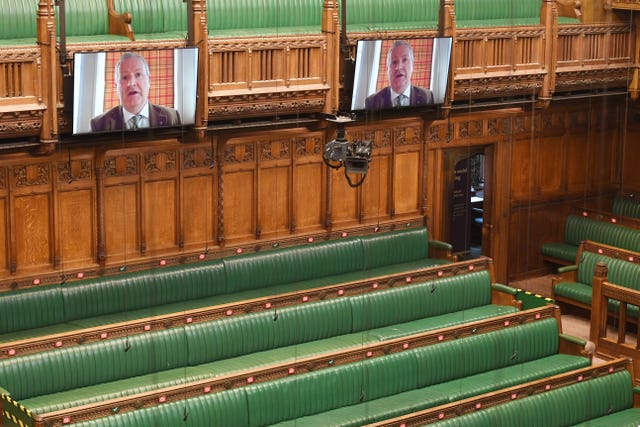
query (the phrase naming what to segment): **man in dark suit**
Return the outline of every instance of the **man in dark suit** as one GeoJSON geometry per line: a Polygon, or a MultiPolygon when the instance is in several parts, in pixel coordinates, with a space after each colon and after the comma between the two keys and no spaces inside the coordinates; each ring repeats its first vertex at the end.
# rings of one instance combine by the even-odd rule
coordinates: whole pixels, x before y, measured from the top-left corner
{"type": "Polygon", "coordinates": [[[414,59],[413,48],[405,41],[396,41],[392,46],[387,55],[387,69],[389,80],[389,85],[376,93],[365,98],[365,109],[370,109],[377,110],[397,107],[426,105],[434,103],[433,93],[429,90],[411,84],[411,79],[413,71],[414,59]]]}
{"type": "Polygon", "coordinates": [[[128,52],[122,55],[115,68],[115,81],[120,101],[119,105],[91,119],[91,131],[104,131],[172,126],[180,125],[181,121],[178,111],[174,109],[149,103],[148,98],[150,86],[150,71],[147,63],[142,56],[128,52]]]}

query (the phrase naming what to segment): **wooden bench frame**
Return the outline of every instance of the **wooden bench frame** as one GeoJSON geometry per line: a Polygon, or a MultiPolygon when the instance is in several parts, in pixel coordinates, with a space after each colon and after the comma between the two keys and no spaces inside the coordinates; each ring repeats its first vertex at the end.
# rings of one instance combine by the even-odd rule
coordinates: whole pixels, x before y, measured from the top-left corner
{"type": "Polygon", "coordinates": [[[640,253],[635,252],[591,241],[582,241],[579,247],[576,259],[576,264],[569,266],[559,268],[559,274],[552,277],[551,287],[553,298],[557,302],[581,308],[592,313],[592,316],[596,297],[594,284],[596,284],[595,279],[592,283],[592,304],[588,305],[557,295],[553,292],[555,284],[559,282],[577,282],[577,273],[582,253],[586,251],[605,256],[610,258],[622,260],[640,265],[640,253]]]}
{"type": "MultiPolygon", "coordinates": [[[[603,264],[599,264],[596,268],[593,281],[593,298],[590,325],[590,340],[596,345],[596,353],[599,357],[607,359],[623,356],[633,358],[637,376],[640,371],[640,339],[637,334],[640,324],[636,319],[632,319],[627,316],[627,308],[630,303],[640,307],[640,292],[608,282],[607,277],[608,268],[603,264]],[[613,299],[620,302],[619,312],[612,314],[617,319],[617,332],[614,338],[608,336],[607,331],[612,315],[608,306],[608,299],[613,299]],[[635,329],[635,343],[627,343],[627,332],[635,329]]],[[[640,376],[634,377],[636,383],[640,383],[640,376]]]]}
{"type": "MultiPolygon", "coordinates": [[[[559,334],[562,338],[559,307],[552,305],[533,309],[449,328],[445,328],[437,330],[351,349],[298,360],[294,362],[273,365],[265,368],[232,374],[130,396],[33,416],[35,422],[34,427],[41,427],[71,422],[83,421],[133,410],[154,406],[167,402],[173,402],[218,391],[222,391],[309,372],[378,357],[418,347],[456,340],[466,337],[499,330],[545,319],[555,318],[558,323],[559,334]]],[[[560,339],[567,344],[559,346],[561,353],[587,357],[591,356],[579,342],[560,339]]],[[[9,396],[4,396],[5,402],[14,403],[9,396]]]]}

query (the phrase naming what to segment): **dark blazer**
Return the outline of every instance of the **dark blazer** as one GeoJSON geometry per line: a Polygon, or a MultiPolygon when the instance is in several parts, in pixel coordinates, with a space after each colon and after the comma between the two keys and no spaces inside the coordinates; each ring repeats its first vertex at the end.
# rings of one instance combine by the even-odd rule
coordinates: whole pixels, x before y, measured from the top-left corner
{"type": "MultiPolygon", "coordinates": [[[[391,89],[387,86],[376,93],[369,96],[365,99],[365,109],[379,110],[384,109],[394,108],[391,98],[391,89]]],[[[411,106],[416,106],[432,104],[435,102],[431,91],[417,86],[412,86],[410,95],[409,104],[411,106]]]]}
{"type": "MultiPolygon", "coordinates": [[[[93,132],[119,130],[126,129],[126,125],[124,121],[122,106],[117,106],[108,111],[91,119],[91,128],[93,132]]],[[[159,105],[149,104],[149,116],[150,128],[170,126],[176,126],[181,124],[181,119],[177,110],[159,105]]]]}

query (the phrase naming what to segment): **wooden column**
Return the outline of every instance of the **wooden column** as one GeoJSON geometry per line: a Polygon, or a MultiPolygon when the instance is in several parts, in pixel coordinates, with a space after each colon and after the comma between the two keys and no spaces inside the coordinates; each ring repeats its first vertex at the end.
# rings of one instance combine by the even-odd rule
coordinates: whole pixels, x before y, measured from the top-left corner
{"type": "Polygon", "coordinates": [[[590,340],[597,345],[600,336],[606,336],[606,330],[608,311],[608,306],[607,301],[602,301],[602,283],[607,280],[608,269],[603,262],[598,262],[594,270],[594,276],[592,282],[592,305],[590,331],[590,340]]]}
{"type": "Polygon", "coordinates": [[[57,140],[58,131],[57,96],[58,92],[59,60],[56,50],[56,21],[53,0],[39,0],[37,15],[37,38],[40,49],[41,63],[40,74],[38,79],[42,84],[40,101],[44,106],[41,126],[39,154],[49,154],[54,151],[57,140]]]}
{"type": "Polygon", "coordinates": [[[198,48],[198,73],[196,114],[195,123],[196,139],[203,140],[206,136],[206,131],[208,123],[209,77],[208,27],[206,7],[206,0],[191,0],[193,13],[187,18],[192,21],[193,27],[193,45],[198,48]]]}
{"type": "Polygon", "coordinates": [[[343,55],[340,51],[340,34],[338,14],[338,10],[336,0],[324,0],[322,16],[322,31],[326,38],[326,51],[324,55],[325,61],[325,70],[324,83],[329,89],[327,93],[323,112],[329,114],[333,114],[337,112],[339,105],[339,91],[341,86],[341,81],[340,76],[344,68],[344,60],[343,55]]]}
{"type": "Polygon", "coordinates": [[[546,108],[550,105],[552,96],[555,90],[556,81],[557,53],[558,27],[558,13],[555,0],[544,0],[541,9],[541,24],[545,26],[544,49],[543,48],[544,56],[542,62],[543,69],[546,73],[543,82],[542,87],[538,93],[538,99],[536,105],[540,108],[546,108]]]}

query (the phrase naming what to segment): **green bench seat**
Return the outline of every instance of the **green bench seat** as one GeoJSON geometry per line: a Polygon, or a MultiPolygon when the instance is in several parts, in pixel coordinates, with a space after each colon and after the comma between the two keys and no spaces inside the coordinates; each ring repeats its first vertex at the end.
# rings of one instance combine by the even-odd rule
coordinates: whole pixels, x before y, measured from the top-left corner
{"type": "Polygon", "coordinates": [[[578,247],[582,241],[588,240],[633,251],[640,252],[640,230],[630,228],[608,222],[600,221],[583,216],[573,215],[567,215],[565,220],[564,237],[563,242],[544,243],[541,248],[542,256],[548,258],[561,260],[569,264],[574,264],[578,253],[578,247]]]}
{"type": "Polygon", "coordinates": [[[281,308],[277,311],[264,311],[139,335],[7,359],[0,361],[0,386],[36,413],[93,401],[204,378],[240,369],[308,356],[417,333],[515,312],[515,308],[491,305],[490,272],[484,270],[367,294],[281,308]]]}
{"type": "MultiPolygon", "coordinates": [[[[606,256],[591,252],[583,251],[581,258],[577,266],[577,282],[569,281],[559,281],[555,283],[552,290],[555,297],[563,301],[572,301],[587,306],[591,306],[592,300],[592,286],[593,278],[596,266],[599,262],[603,262],[607,266],[608,270],[607,280],[612,283],[640,291],[640,265],[620,259],[611,258],[606,256]]],[[[628,315],[634,318],[638,317],[638,307],[634,305],[628,305],[628,315]]],[[[609,300],[609,310],[617,312],[619,307],[619,301],[609,300]]],[[[573,266],[564,268],[576,268],[573,266]]]]}
{"type": "Polygon", "coordinates": [[[464,338],[426,346],[388,355],[276,380],[250,385],[245,387],[80,423],[77,426],[133,426],[148,425],[161,419],[166,426],[184,419],[186,407],[190,419],[206,419],[210,416],[220,425],[249,426],[290,425],[354,425],[388,416],[396,403],[408,411],[451,402],[451,400],[526,382],[590,365],[588,358],[558,354],[558,327],[555,319],[547,319],[464,338]]]}
{"type": "Polygon", "coordinates": [[[467,414],[430,424],[435,427],[474,427],[478,426],[507,427],[513,426],[526,427],[542,427],[580,425],[606,425],[611,427],[638,426],[638,410],[633,408],[633,386],[630,373],[625,370],[608,375],[594,378],[516,400],[489,407],[467,414]],[[597,420],[608,424],[588,424],[589,420],[597,420]],[[631,416],[636,416],[634,423],[629,422],[631,416]],[[620,413],[619,418],[614,415],[620,413]],[[616,420],[624,422],[619,424],[616,420]]]}
{"type": "Polygon", "coordinates": [[[134,35],[136,41],[155,40],[185,40],[188,32],[188,16],[187,3],[182,0],[154,0],[152,3],[147,0],[114,0],[114,6],[119,13],[130,12],[132,16],[131,25],[134,35]]]}
{"type": "Polygon", "coordinates": [[[423,268],[450,262],[443,259],[429,258],[429,245],[450,246],[444,242],[429,241],[427,227],[417,227],[363,236],[358,236],[234,256],[222,259],[188,265],[167,267],[143,272],[125,273],[114,276],[12,291],[0,294],[0,342],[3,342],[119,322],[288,292],[423,268]]]}
{"type": "MultiPolygon", "coordinates": [[[[65,0],[65,8],[66,40],[67,44],[84,43],[123,42],[130,42],[129,38],[123,35],[109,34],[109,15],[106,0],[65,0]]],[[[58,38],[60,35],[60,11],[56,6],[57,28],[58,38]]],[[[116,11],[120,12],[117,8],[116,11]]]]}

